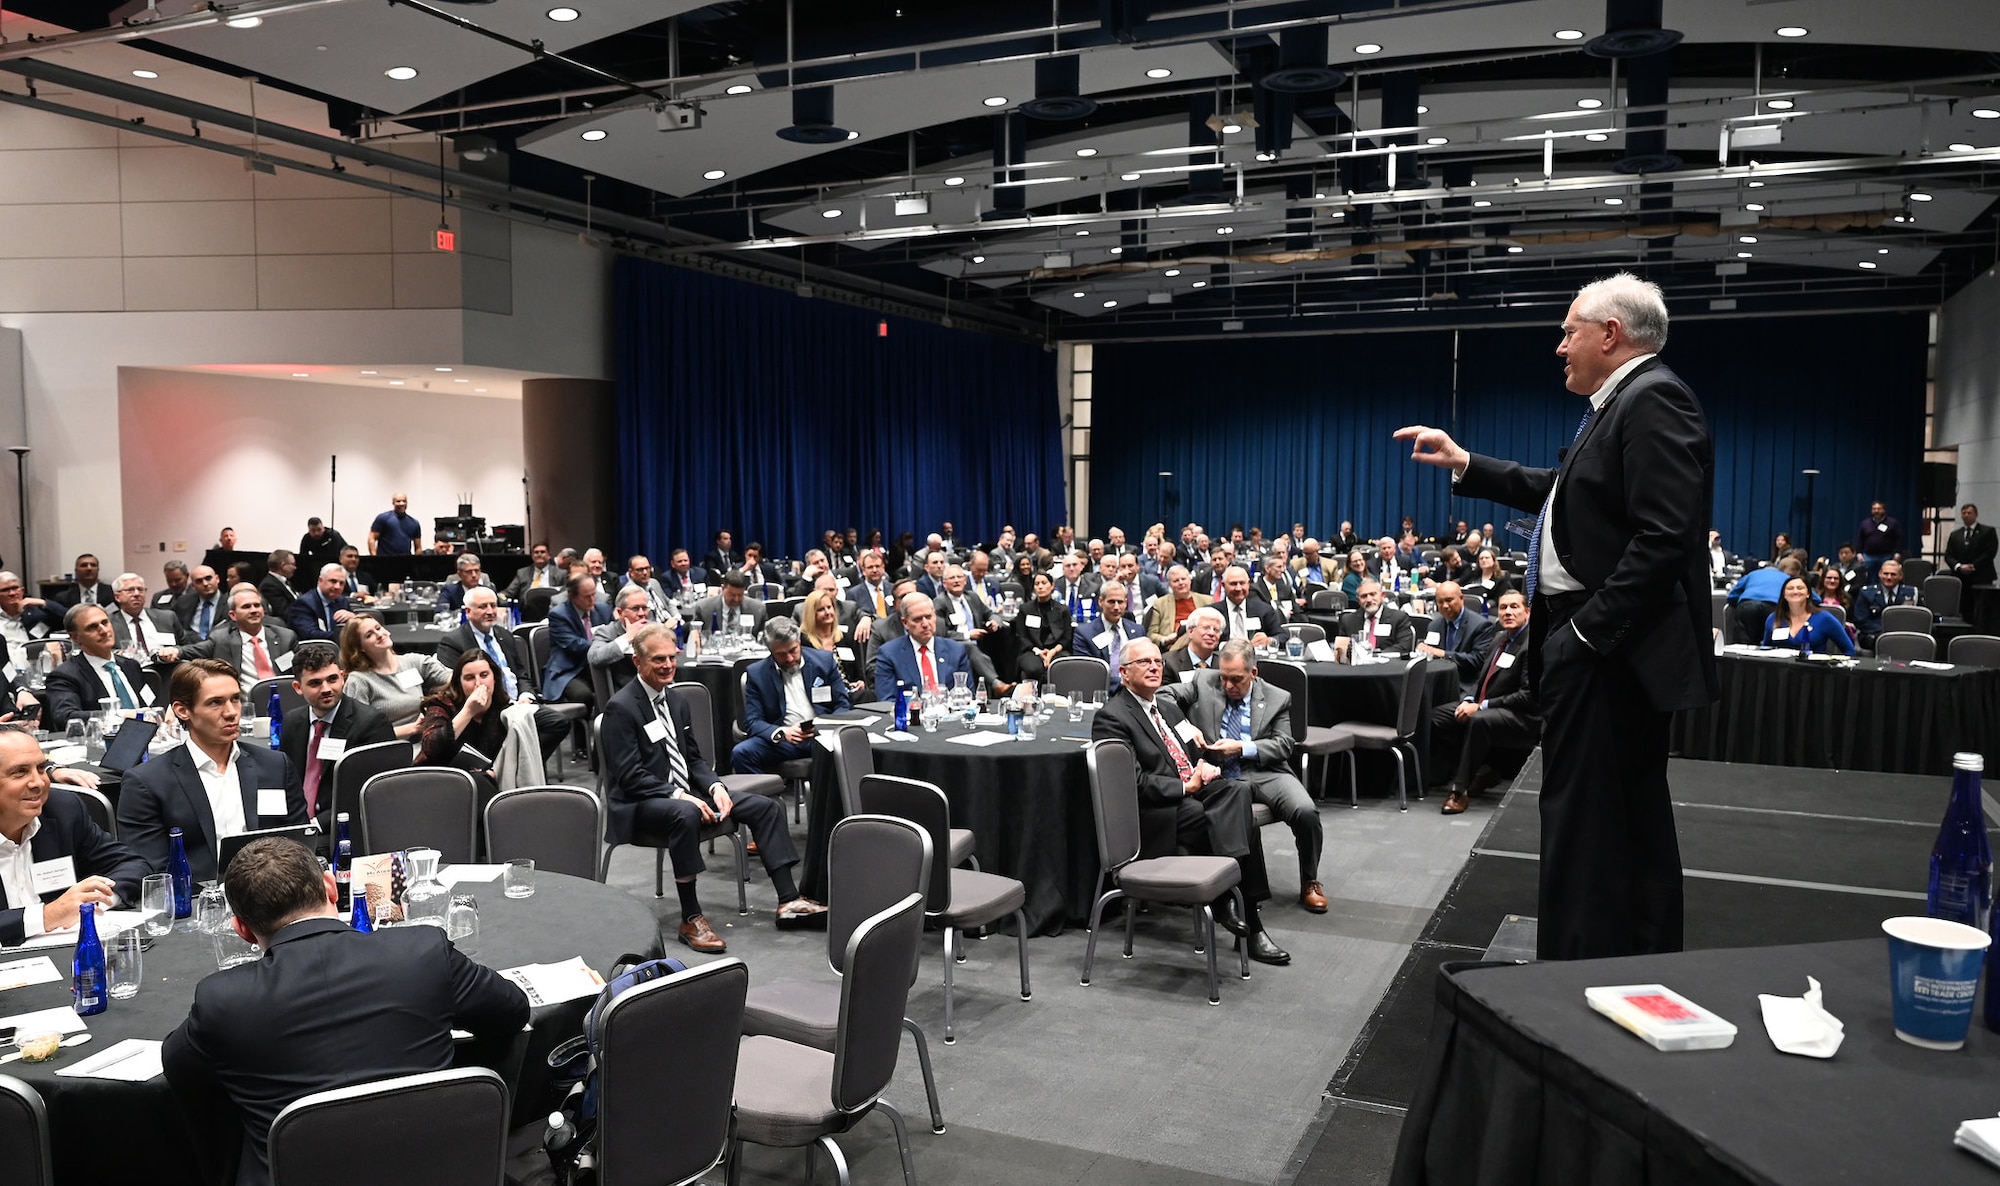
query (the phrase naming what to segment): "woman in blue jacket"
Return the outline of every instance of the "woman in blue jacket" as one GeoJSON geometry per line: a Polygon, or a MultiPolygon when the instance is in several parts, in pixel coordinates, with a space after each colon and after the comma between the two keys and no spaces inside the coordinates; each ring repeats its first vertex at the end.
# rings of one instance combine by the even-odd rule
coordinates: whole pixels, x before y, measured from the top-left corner
{"type": "Polygon", "coordinates": [[[1781,590],[1779,608],[1767,618],[1761,647],[1794,647],[1805,652],[1854,656],[1855,649],[1844,625],[1837,617],[1815,606],[1805,577],[1794,575],[1786,580],[1781,590]]]}

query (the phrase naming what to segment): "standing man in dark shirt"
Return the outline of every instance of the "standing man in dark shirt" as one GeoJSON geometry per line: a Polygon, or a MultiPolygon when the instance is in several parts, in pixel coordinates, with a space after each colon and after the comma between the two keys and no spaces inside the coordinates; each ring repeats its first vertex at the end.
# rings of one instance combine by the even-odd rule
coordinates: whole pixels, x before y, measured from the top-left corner
{"type": "Polygon", "coordinates": [[[1904,530],[1898,520],[1887,515],[1884,503],[1877,501],[1871,505],[1870,515],[1861,522],[1857,529],[1854,542],[1859,551],[1868,584],[1873,582],[1883,562],[1892,559],[1901,560],[1905,550],[1904,530]]]}
{"type": "Polygon", "coordinates": [[[1961,507],[1962,527],[1953,531],[1948,540],[1944,555],[1948,572],[1959,577],[1967,586],[1989,585],[1994,583],[1996,575],[1996,547],[2000,547],[1994,529],[1979,522],[1977,506],[1969,502],[1961,507]]]}
{"type": "Polygon", "coordinates": [[[419,521],[407,513],[409,500],[405,493],[397,493],[392,496],[392,509],[379,514],[371,525],[369,537],[369,551],[371,555],[408,555],[415,551],[422,538],[422,529],[419,521]]]}
{"type": "Polygon", "coordinates": [[[306,533],[302,537],[297,552],[301,569],[307,573],[318,574],[326,565],[338,563],[342,551],[348,546],[341,533],[327,525],[318,516],[308,518],[306,533]]]}

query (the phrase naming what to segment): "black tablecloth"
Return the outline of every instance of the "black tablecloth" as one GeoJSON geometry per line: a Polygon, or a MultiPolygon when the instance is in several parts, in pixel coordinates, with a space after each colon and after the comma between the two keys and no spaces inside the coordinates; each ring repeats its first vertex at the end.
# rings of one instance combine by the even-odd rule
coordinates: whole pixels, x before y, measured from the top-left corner
{"type": "Polygon", "coordinates": [[[1958,666],[1944,672],[1864,658],[1851,670],[1829,663],[1760,656],[1724,655],[1717,660],[1722,695],[1715,705],[1676,714],[1673,725],[1674,751],[1685,758],[1817,768],[1932,774],[1949,773],[1954,752],[1979,751],[1991,762],[2000,759],[2000,669],[1958,666]]]}
{"type": "Polygon", "coordinates": [[[1924,1051],[1893,1036],[1885,940],[1876,940],[1518,966],[1448,963],[1442,971],[1422,1084],[1404,1125],[1392,1185],[1475,1181],[1484,1186],[1537,1182],[1577,1186],[1877,1183],[1991,1183],[1995,1172],[1951,1144],[1957,1123],[2000,1110],[2000,1038],[1975,1021],[1965,1050],[1924,1051]],[[1586,986],[1662,982],[1737,1025],[1739,1034],[1727,1050],[1658,1052],[1586,1006],[1586,986]],[[1764,1033],[1756,995],[1800,996],[1809,974],[1823,982],[1826,1007],[1844,1022],[1845,1040],[1834,1059],[1822,1060],[1778,1053],[1764,1033]]]}
{"type": "MultiPolygon", "coordinates": [[[[54,1073],[127,1038],[162,1039],[185,1018],[197,981],[216,970],[207,936],[177,932],[156,941],[145,957],[144,986],[134,999],[112,1002],[107,1012],[85,1020],[95,1040],[39,1065],[16,1061],[0,1069],[33,1085],[47,1101],[59,1179],[64,1182],[146,1182],[151,1186],[200,1181],[186,1131],[164,1076],[139,1084],[59,1077],[54,1073]]],[[[658,923],[646,902],[593,881],[541,871],[530,899],[506,899],[499,880],[453,888],[478,899],[481,932],[462,947],[478,962],[498,969],[579,956],[602,974],[625,953],[651,957],[660,954],[658,923]]],[[[579,1032],[590,998],[535,1009],[517,1102],[517,1124],[543,1108],[542,1067],[548,1049],[579,1032]]],[[[67,972],[73,948],[57,948],[46,952],[65,976],[61,983],[33,985],[0,993],[0,1014],[9,1015],[70,1004],[67,972]]]]}
{"type": "Polygon", "coordinates": [[[734,743],[733,728],[738,716],[738,685],[735,662],[724,664],[700,663],[680,663],[677,668],[675,683],[699,683],[707,689],[711,703],[713,736],[716,753],[707,755],[713,769],[719,774],[731,772],[729,760],[734,743]]]}
{"type": "MultiPolygon", "coordinates": [[[[1353,666],[1309,661],[1305,666],[1308,674],[1309,724],[1327,726],[1349,721],[1395,725],[1400,705],[1401,681],[1405,666],[1399,662],[1353,666]]],[[[1416,751],[1428,762],[1430,753],[1430,706],[1455,702],[1461,693],[1456,667],[1448,660],[1430,659],[1426,668],[1425,710],[1419,717],[1415,739],[1416,751]]],[[[1388,785],[1394,774],[1394,758],[1385,751],[1357,751],[1357,777],[1363,786],[1388,785]]],[[[1414,771],[1408,791],[1413,799],[1422,782],[1414,771]]],[[[1329,783],[1320,788],[1324,794],[1335,794],[1335,784],[1329,783]]]]}
{"type": "Polygon", "coordinates": [[[434,654],[445,631],[425,625],[405,624],[385,624],[384,628],[391,638],[395,650],[399,653],[434,654]]]}

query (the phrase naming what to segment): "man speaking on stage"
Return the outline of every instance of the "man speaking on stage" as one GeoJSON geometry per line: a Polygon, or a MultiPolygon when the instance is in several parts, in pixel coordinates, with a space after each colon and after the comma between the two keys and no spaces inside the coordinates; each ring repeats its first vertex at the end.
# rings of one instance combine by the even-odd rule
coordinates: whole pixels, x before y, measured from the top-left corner
{"type": "Polygon", "coordinates": [[[1667,779],[1670,718],[1676,710],[1709,704],[1716,696],[1705,541],[1712,510],[1714,465],[1710,433],[1700,404],[1684,382],[1658,358],[1668,336],[1668,313],[1658,285],[1621,273],[1582,287],[1567,312],[1559,346],[1568,390],[1589,399],[1575,436],[1553,468],[1539,469],[1467,452],[1442,430],[1419,425],[1399,429],[1395,439],[1412,442],[1412,460],[1451,470],[1456,496],[1490,499],[1538,514],[1529,544],[1525,589],[1531,605],[1530,680],[1544,715],[1538,954],[1543,959],[1582,959],[1681,950],[1683,914],[1680,861],[1667,779]]]}

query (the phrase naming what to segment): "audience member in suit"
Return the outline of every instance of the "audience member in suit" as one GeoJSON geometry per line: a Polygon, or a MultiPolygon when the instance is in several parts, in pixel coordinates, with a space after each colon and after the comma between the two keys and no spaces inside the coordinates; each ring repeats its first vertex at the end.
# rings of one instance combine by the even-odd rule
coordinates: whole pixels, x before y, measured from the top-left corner
{"type": "Polygon", "coordinates": [[[916,577],[916,587],[919,592],[934,599],[941,595],[944,589],[944,579],[947,566],[947,555],[941,550],[935,550],[927,553],[924,558],[922,575],[916,577]]]}
{"type": "MultiPolygon", "coordinates": [[[[609,609],[611,596],[621,581],[617,574],[609,573],[607,563],[602,550],[590,547],[584,551],[580,559],[583,570],[596,581],[595,602],[599,607],[609,609]]],[[[575,571],[577,565],[572,563],[570,571],[575,571]]]]}
{"type": "MultiPolygon", "coordinates": [[[[509,702],[540,694],[536,673],[526,640],[499,623],[500,614],[496,592],[484,586],[467,593],[464,604],[466,623],[444,634],[434,655],[441,665],[454,668],[460,653],[476,649],[486,654],[493,665],[497,681],[509,702]]],[[[553,707],[537,707],[535,723],[541,748],[545,756],[555,753],[572,727],[553,707]]],[[[498,754],[487,751],[489,758],[498,754]]]]}
{"type": "Polygon", "coordinates": [[[197,565],[191,572],[188,590],[177,599],[173,607],[181,631],[192,641],[199,641],[208,637],[215,625],[228,619],[229,608],[216,570],[206,565],[197,565]]]}
{"type": "Polygon", "coordinates": [[[546,542],[537,542],[531,549],[529,557],[530,563],[519,568],[504,592],[509,601],[518,602],[528,588],[556,588],[562,584],[565,573],[553,563],[549,546],[546,542]]]}
{"type": "Polygon", "coordinates": [[[614,598],[613,621],[594,627],[587,653],[587,662],[591,672],[604,671],[610,692],[615,692],[635,678],[633,637],[650,622],[648,600],[642,587],[627,583],[614,598]]]}
{"type": "Polygon", "coordinates": [[[715,579],[737,568],[740,562],[741,554],[733,550],[733,541],[730,531],[724,530],[715,533],[711,548],[702,561],[703,568],[715,579]]]}
{"type": "Polygon", "coordinates": [[[1891,606],[1917,603],[1915,591],[1903,583],[1902,565],[1899,561],[1891,559],[1882,562],[1877,571],[1877,582],[1862,589],[1855,597],[1852,618],[1861,645],[1872,647],[1875,639],[1882,630],[1882,612],[1891,606]]]}
{"type": "Polygon", "coordinates": [[[1000,632],[1003,628],[992,616],[986,605],[968,590],[966,574],[960,566],[950,565],[944,571],[941,593],[933,599],[938,629],[944,636],[966,643],[969,663],[976,681],[984,681],[989,688],[1002,695],[1011,690],[1012,685],[1001,681],[993,661],[980,644],[980,640],[1000,632]]]}
{"type": "Polygon", "coordinates": [[[148,607],[146,580],[138,574],[129,572],[120,575],[114,583],[114,604],[109,610],[117,649],[123,651],[135,648],[165,665],[177,661],[180,644],[194,638],[182,636],[179,621],[171,611],[148,607]]]}
{"type": "Polygon", "coordinates": [[[279,622],[286,620],[291,606],[297,595],[290,582],[298,567],[297,557],[292,551],[276,548],[267,557],[267,572],[257,586],[264,599],[267,613],[279,622]]]}
{"type": "Polygon", "coordinates": [[[168,1086],[200,1130],[234,1114],[238,1165],[236,1186],[262,1186],[269,1181],[266,1134],[283,1108],[309,1094],[377,1080],[449,1069],[460,1061],[451,1031],[465,1030],[490,1059],[528,1023],[530,1004],[518,986],[462,954],[438,927],[409,926],[360,935],[337,917],[335,880],[305,847],[289,839],[265,838],[250,842],[232,863],[224,882],[236,934],[264,949],[263,959],[202,978],[186,1018],[166,1039],[160,1051],[168,1086]]]}
{"type": "Polygon", "coordinates": [[[692,611],[692,621],[706,632],[745,635],[761,630],[768,614],[766,603],[746,594],[751,582],[749,576],[740,569],[724,574],[719,590],[696,603],[692,611]]]}
{"type": "Polygon", "coordinates": [[[903,637],[905,632],[903,618],[898,608],[905,598],[915,593],[915,581],[905,577],[893,583],[889,603],[893,610],[885,617],[873,619],[865,657],[865,667],[872,673],[881,648],[894,639],[903,637]]]}
{"type": "Polygon", "coordinates": [[[882,557],[874,552],[863,552],[858,563],[861,580],[847,589],[847,597],[860,606],[863,614],[877,619],[891,617],[895,610],[892,587],[886,576],[886,566],[882,557]]]}
{"type": "MultiPolygon", "coordinates": [[[[1081,578],[1080,589],[1082,596],[1094,602],[1099,595],[1104,584],[1118,579],[1118,557],[1107,554],[1099,556],[1081,578]]],[[[1093,540],[1096,549],[1101,553],[1103,544],[1093,540]]]]}
{"type": "Polygon", "coordinates": [[[382,591],[382,587],[373,574],[360,567],[360,550],[350,545],[341,552],[339,562],[346,571],[346,595],[351,599],[367,601],[382,591]]]}
{"type": "Polygon", "coordinates": [[[87,603],[70,608],[63,623],[77,650],[48,675],[43,697],[46,728],[61,732],[71,719],[83,719],[99,710],[99,700],[109,697],[120,710],[134,710],[150,706],[152,692],[145,684],[140,666],[127,657],[114,655],[115,637],[106,610],[87,603]]]}
{"type": "MultiPolygon", "coordinates": [[[[1018,653],[1018,672],[1022,680],[1046,681],[1048,667],[1057,657],[1066,652],[1072,636],[1071,614],[1063,600],[1056,596],[1056,586],[1049,573],[1036,573],[1031,599],[1024,604],[1014,623],[1018,653]]],[[[1073,555],[1065,560],[1066,569],[1076,562],[1073,555]]]]}
{"type": "Polygon", "coordinates": [[[306,572],[318,574],[328,565],[338,565],[341,552],[349,545],[339,531],[328,526],[318,516],[308,518],[306,533],[302,537],[297,552],[299,567],[306,572]]]}
{"type": "Polygon", "coordinates": [[[1243,566],[1232,564],[1224,573],[1222,579],[1222,597],[1213,606],[1224,618],[1224,638],[1246,637],[1254,646],[1267,644],[1271,638],[1284,636],[1283,618],[1271,604],[1253,595],[1249,573],[1243,566]]]}
{"type": "Polygon", "coordinates": [[[174,606],[190,588],[189,566],[183,560],[173,559],[166,562],[162,568],[164,585],[161,590],[150,595],[147,604],[149,608],[172,611],[174,606]]]}
{"type": "Polygon", "coordinates": [[[184,661],[175,670],[169,685],[170,710],[187,731],[187,741],[128,772],[118,802],[119,836],[157,872],[169,871],[170,829],[180,827],[188,860],[196,882],[218,878],[219,841],[223,836],[306,822],[307,814],[301,772],[281,750],[239,743],[241,697],[235,673],[229,664],[213,658],[184,661]]]}
{"type": "Polygon", "coordinates": [[[1234,560],[1233,550],[1224,542],[1216,546],[1210,553],[1208,566],[1193,574],[1190,585],[1195,591],[1219,600],[1223,597],[1222,578],[1234,560]]]}
{"type": "Polygon", "coordinates": [[[1430,657],[1449,659],[1458,670],[1462,690],[1470,692],[1480,672],[1488,649],[1486,642],[1494,624],[1490,620],[1466,607],[1463,591],[1456,583],[1447,581],[1436,586],[1434,590],[1436,609],[1428,633],[1422,641],[1421,650],[1430,657]]]}
{"type": "Polygon", "coordinates": [[[51,633],[62,629],[65,606],[60,602],[27,597],[23,580],[11,571],[0,572],[0,635],[24,660],[30,643],[46,639],[51,633]]]}
{"type": "Polygon", "coordinates": [[[288,712],[283,720],[280,751],[299,774],[308,817],[319,820],[324,830],[330,830],[334,810],[332,774],[334,761],[347,749],[396,740],[389,720],[369,706],[344,696],[346,676],[334,644],[313,642],[300,645],[295,652],[293,687],[306,703],[288,712]]]}
{"type": "Polygon", "coordinates": [[[1167,574],[1169,594],[1154,599],[1149,606],[1145,623],[1147,636],[1158,648],[1171,649],[1184,646],[1185,623],[1195,610],[1212,604],[1214,599],[1205,594],[1192,592],[1190,573],[1186,567],[1176,564],[1169,568],[1167,574]]]}
{"type": "Polygon", "coordinates": [[[642,555],[630,556],[624,578],[614,596],[614,606],[618,593],[629,587],[637,587],[646,594],[648,613],[651,620],[671,624],[679,620],[679,612],[674,602],[655,576],[649,558],[642,555]]]}
{"type": "Polygon", "coordinates": [[[784,584],[784,573],[777,563],[764,558],[764,551],[761,543],[753,541],[745,545],[742,559],[738,566],[739,570],[745,573],[752,585],[784,584]]]}
{"type": "Polygon", "coordinates": [[[989,555],[989,562],[995,572],[1004,573],[1011,571],[1018,551],[1016,534],[1012,526],[1008,525],[996,536],[993,546],[986,550],[989,555]]]}
{"type": "Polygon", "coordinates": [[[1080,555],[1073,552],[1062,554],[1059,571],[1052,574],[1051,596],[1066,607],[1076,606],[1080,608],[1081,602],[1089,595],[1083,590],[1084,560],[1080,555]]]}
{"type": "Polygon", "coordinates": [[[785,581],[785,595],[789,598],[802,598],[813,590],[820,576],[833,574],[836,566],[829,560],[827,552],[822,548],[813,548],[804,553],[799,572],[785,581]]]}
{"type": "Polygon", "coordinates": [[[692,566],[688,550],[676,547],[670,554],[670,564],[668,570],[660,575],[661,586],[670,597],[680,597],[683,592],[697,587],[704,588],[710,583],[710,574],[706,569],[692,566]]]}
{"type": "Polygon", "coordinates": [[[288,626],[299,640],[337,642],[341,630],[353,615],[347,595],[347,571],[337,563],[321,566],[315,588],[299,597],[287,611],[286,620],[288,626]]]}
{"type": "Polygon", "coordinates": [[[94,604],[109,610],[114,602],[114,589],[100,579],[100,561],[94,554],[85,553],[78,556],[73,563],[75,583],[51,599],[65,610],[80,604],[94,604]]]}
{"type": "Polygon", "coordinates": [[[1309,538],[1301,544],[1299,554],[1291,559],[1289,563],[1293,578],[1299,586],[1315,584],[1328,588],[1337,588],[1344,574],[1340,566],[1329,558],[1322,556],[1321,545],[1317,539],[1309,538]]]}
{"type": "Polygon", "coordinates": [[[1978,522],[1978,507],[1970,502],[1960,507],[1963,526],[1950,534],[1944,553],[1945,569],[1951,575],[1956,575],[1968,586],[1991,585],[1996,579],[1996,550],[2000,545],[1994,529],[1978,522]]]}
{"type": "Polygon", "coordinates": [[[208,638],[182,648],[181,659],[216,658],[229,663],[238,670],[243,690],[248,691],[257,681],[292,674],[296,637],[289,629],[266,620],[265,603],[258,587],[242,584],[231,589],[229,594],[230,612],[228,621],[213,628],[208,638]]]}
{"type": "Polygon", "coordinates": [[[1258,679],[1255,649],[1247,640],[1232,637],[1221,645],[1217,670],[1203,672],[1188,684],[1173,686],[1169,692],[1201,735],[1198,746],[1225,778],[1248,783],[1254,802],[1262,804],[1294,834],[1298,855],[1302,907],[1312,913],[1326,913],[1328,904],[1319,877],[1319,862],[1325,844],[1317,806],[1291,768],[1294,743],[1289,693],[1258,679]]]}
{"type": "Polygon", "coordinates": [[[870,687],[860,645],[840,619],[846,610],[858,611],[858,606],[838,596],[829,577],[825,586],[808,594],[798,610],[802,645],[832,658],[842,673],[851,700],[862,695],[870,687]]]}
{"type": "Polygon", "coordinates": [[[974,674],[967,647],[953,639],[936,635],[937,617],[932,600],[913,590],[898,601],[902,634],[879,645],[873,664],[876,700],[893,701],[899,683],[917,694],[927,690],[949,691],[957,673],[974,674]]]}
{"type": "Polygon", "coordinates": [[[1138,554],[1127,552],[1117,556],[1117,582],[1125,587],[1130,605],[1137,607],[1148,607],[1152,600],[1167,593],[1169,588],[1163,579],[1142,571],[1138,554]]]}
{"type": "Polygon", "coordinates": [[[479,588],[492,588],[491,582],[483,573],[480,558],[473,553],[461,553],[455,561],[455,580],[447,584],[439,592],[438,603],[441,608],[454,611],[462,608],[466,596],[471,590],[479,588]]]}
{"type": "Polygon", "coordinates": [[[1132,639],[1145,637],[1144,628],[1127,612],[1128,592],[1121,582],[1109,582],[1100,591],[1098,603],[1103,621],[1092,628],[1076,625],[1071,649],[1075,655],[1099,659],[1109,667],[1107,692],[1114,691],[1122,684],[1120,666],[1123,645],[1132,639]]]}
{"type": "Polygon", "coordinates": [[[1265,935],[1258,904],[1270,897],[1261,844],[1252,820],[1253,793],[1247,782],[1222,778],[1220,769],[1201,757],[1196,747],[1202,737],[1170,696],[1158,695],[1164,673],[1158,648],[1149,640],[1135,639],[1126,643],[1121,662],[1123,685],[1092,718],[1091,735],[1094,740],[1116,739],[1131,747],[1137,771],[1141,858],[1168,857],[1185,848],[1190,854],[1232,856],[1240,865],[1244,912],[1239,915],[1229,894],[1214,901],[1215,919],[1231,932],[1248,940],[1251,957],[1270,964],[1289,964],[1290,956],[1265,935]]]}
{"type": "Polygon", "coordinates": [[[0,723],[0,835],[27,859],[0,860],[0,944],[15,948],[29,938],[76,924],[84,902],[105,910],[138,903],[140,882],[150,871],[142,858],[100,830],[80,798],[67,789],[51,786],[44,756],[30,729],[18,724],[0,723]],[[35,873],[53,874],[65,860],[70,863],[68,882],[37,891],[35,873]]]}
{"type": "Polygon", "coordinates": [[[586,572],[572,571],[565,581],[565,597],[552,606],[547,620],[550,640],[550,652],[542,678],[542,696],[549,701],[563,700],[595,707],[594,691],[586,672],[592,631],[612,620],[610,608],[596,603],[596,580],[586,572]]]}
{"type": "Polygon", "coordinates": [[[1356,634],[1361,636],[1361,646],[1368,652],[1410,654],[1416,647],[1414,624],[1402,609],[1386,605],[1383,586],[1372,577],[1357,585],[1357,608],[1347,611],[1341,618],[1341,637],[1334,641],[1340,662],[1349,662],[1348,651],[1356,634]]]}
{"type": "MultiPolygon", "coordinates": [[[[1261,574],[1252,581],[1251,593],[1278,610],[1281,618],[1288,618],[1298,599],[1297,589],[1292,582],[1289,567],[1284,553],[1275,550],[1264,558],[1261,574]]],[[[1279,536],[1281,541],[1289,537],[1279,536]]]]}
{"type": "Polygon", "coordinates": [[[1198,671],[1214,669],[1225,632],[1225,621],[1216,605],[1208,605],[1193,612],[1185,624],[1184,644],[1165,655],[1164,676],[1168,683],[1183,683],[1191,681],[1198,671]]]}
{"type": "Polygon", "coordinates": [[[731,818],[752,836],[780,903],[776,917],[782,926],[825,912],[825,906],[799,895],[791,868],[799,859],[788,830],[782,806],[774,798],[750,793],[734,799],[718,780],[697,744],[686,702],[667,693],[675,675],[678,649],[671,629],[654,623],[639,631],[635,640],[637,678],[612,696],[603,713],[599,751],[608,790],[608,838],[613,844],[630,843],[641,830],[666,842],[681,906],[680,941],[696,951],[719,954],[727,946],[705,917],[695,889],[695,877],[706,868],[699,844],[702,826],[731,818]]]}
{"type": "Polygon", "coordinates": [[[739,773],[773,773],[782,762],[813,757],[815,720],[822,713],[846,712],[850,706],[846,686],[834,657],[826,652],[803,648],[798,624],[787,616],[770,618],[761,634],[771,653],[747,669],[744,689],[747,736],[732,748],[732,768],[739,773]]]}
{"type": "Polygon", "coordinates": [[[1431,709],[1432,750],[1428,769],[1447,776],[1448,793],[1440,811],[1456,815],[1468,809],[1470,796],[1493,786],[1499,778],[1485,760],[1495,747],[1528,750],[1539,736],[1540,720],[1525,679],[1529,632],[1525,627],[1529,613],[1523,594],[1511,589],[1498,599],[1498,628],[1488,631],[1479,669],[1458,703],[1431,709]]]}

